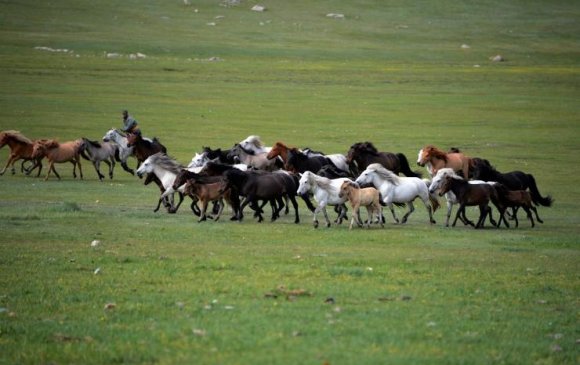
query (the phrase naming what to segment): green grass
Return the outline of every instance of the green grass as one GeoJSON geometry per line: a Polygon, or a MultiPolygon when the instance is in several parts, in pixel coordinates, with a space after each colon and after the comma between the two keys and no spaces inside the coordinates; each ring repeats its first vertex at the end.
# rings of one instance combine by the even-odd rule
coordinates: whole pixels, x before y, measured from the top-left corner
{"type": "MultiPolygon", "coordinates": [[[[444,212],[436,212],[437,226],[428,226],[426,212],[419,206],[406,225],[387,224],[386,229],[311,228],[312,215],[301,205],[301,223],[296,226],[290,216],[260,225],[248,217],[240,224],[228,221],[228,210],[221,221],[198,224],[185,205],[174,215],[153,212],[158,190],[117,168],[114,180],[100,183],[89,163],[84,163],[85,181],[72,180],[72,166],[57,165],[62,181],[7,174],[0,178],[0,363],[316,364],[574,364],[580,362],[578,317],[580,196],[576,171],[579,133],[579,5],[572,1],[409,2],[405,1],[296,1],[270,1],[264,14],[248,11],[255,1],[242,1],[242,6],[222,7],[219,1],[197,1],[187,7],[180,1],[101,1],[0,1],[0,130],[18,129],[31,138],[100,139],[110,127],[120,127],[120,111],[128,108],[148,136],[158,136],[172,155],[184,164],[203,146],[226,148],[254,133],[270,145],[279,140],[292,145],[343,154],[355,142],[371,140],[383,151],[403,152],[413,165],[419,149],[429,142],[445,148],[457,146],[470,155],[487,158],[501,171],[521,170],[534,174],[542,192],[557,199],[553,208],[538,208],[545,223],[532,229],[522,215],[519,229],[443,228],[444,212]],[[39,46],[73,50],[69,53],[40,51],[39,46]],[[492,63],[488,57],[501,53],[508,62],[492,63]],[[329,12],[345,13],[344,21],[325,17],[329,12]],[[146,53],[146,59],[130,60],[129,53],[146,53]],[[120,59],[105,58],[106,51],[124,54],[120,59]]],[[[9,155],[5,147],[0,152],[2,167],[9,155]]]]}

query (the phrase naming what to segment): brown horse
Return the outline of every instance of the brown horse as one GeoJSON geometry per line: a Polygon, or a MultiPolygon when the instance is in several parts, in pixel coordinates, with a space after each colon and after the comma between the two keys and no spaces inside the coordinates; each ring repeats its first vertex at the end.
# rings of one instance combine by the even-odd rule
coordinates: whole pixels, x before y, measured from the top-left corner
{"type": "Polygon", "coordinates": [[[288,153],[291,149],[296,150],[296,148],[290,147],[286,145],[282,142],[278,141],[273,145],[271,150],[268,153],[266,157],[270,160],[271,160],[279,156],[282,160],[283,160],[285,169],[287,170],[288,154],[288,153]]]}
{"type": "Polygon", "coordinates": [[[24,172],[24,162],[29,161],[33,161],[33,166],[28,169],[26,173],[28,174],[36,168],[38,168],[38,176],[40,175],[42,168],[41,158],[33,158],[32,155],[34,141],[30,140],[18,131],[10,130],[0,132],[0,148],[8,145],[10,149],[10,153],[8,161],[5,167],[0,173],[2,176],[10,165],[11,167],[12,174],[15,174],[14,163],[22,158],[23,161],[21,165],[21,172],[24,172]]]}
{"type": "Polygon", "coordinates": [[[80,152],[83,141],[82,139],[61,143],[55,140],[36,141],[33,145],[32,158],[40,158],[47,157],[49,164],[49,169],[44,181],[47,181],[52,170],[60,181],[60,177],[54,167],[54,163],[60,163],[71,162],[73,165],[73,175],[76,179],[76,168],[78,164],[80,174],[80,178],[83,179],[80,152]]]}
{"type": "Polygon", "coordinates": [[[471,159],[460,152],[445,152],[432,145],[427,145],[419,151],[417,163],[420,166],[426,166],[431,176],[435,175],[440,168],[452,168],[454,171],[462,173],[465,179],[469,179],[469,168],[471,159]]]}

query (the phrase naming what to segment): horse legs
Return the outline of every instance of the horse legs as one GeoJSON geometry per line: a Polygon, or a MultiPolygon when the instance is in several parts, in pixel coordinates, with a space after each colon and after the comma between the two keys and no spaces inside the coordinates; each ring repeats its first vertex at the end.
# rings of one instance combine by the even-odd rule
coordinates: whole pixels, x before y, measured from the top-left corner
{"type": "Polygon", "coordinates": [[[126,159],[125,161],[121,161],[121,165],[123,169],[132,175],[134,175],[135,174],[133,169],[129,168],[127,164],[126,159]]]}
{"type": "Polygon", "coordinates": [[[198,223],[207,220],[206,213],[209,201],[206,199],[200,199],[200,200],[202,204],[200,217],[198,221],[198,223]]]}
{"type": "Polygon", "coordinates": [[[531,227],[534,228],[535,226],[535,225],[531,211],[528,207],[524,205],[522,207],[526,213],[528,218],[529,219],[531,223],[531,227]]]}
{"type": "MultiPolygon", "coordinates": [[[[414,212],[414,205],[411,200],[411,202],[408,202],[407,205],[409,207],[409,211],[404,215],[401,222],[402,224],[406,223],[407,220],[410,215],[410,214],[414,212]]],[[[432,216],[430,210],[430,217],[432,221],[432,216]]]]}
{"type": "Polygon", "coordinates": [[[184,194],[180,192],[178,192],[179,201],[178,201],[177,205],[173,208],[167,211],[170,213],[176,213],[178,209],[182,203],[184,199],[184,194]]]}
{"type": "Polygon", "coordinates": [[[396,224],[398,224],[400,223],[399,219],[396,216],[394,208],[392,202],[388,202],[387,205],[391,212],[394,220],[396,224]]]}
{"type": "Polygon", "coordinates": [[[530,209],[534,212],[536,216],[536,220],[541,223],[544,223],[543,220],[541,220],[539,216],[536,208],[532,205],[528,208],[530,209]]]}
{"type": "Polygon", "coordinates": [[[298,224],[300,221],[298,210],[298,204],[294,195],[289,195],[288,197],[292,204],[295,211],[295,224],[298,224]]]}
{"type": "MultiPolygon", "coordinates": [[[[115,161],[113,157],[110,158],[109,169],[109,175],[110,179],[113,179],[113,173],[115,165],[115,161]]],[[[104,161],[107,162],[107,160],[104,161]]]]}
{"type": "Polygon", "coordinates": [[[102,182],[104,177],[100,171],[100,161],[93,161],[93,165],[98,176],[100,181],[102,182]]]}
{"type": "Polygon", "coordinates": [[[486,203],[482,203],[484,204],[479,205],[480,215],[479,219],[475,227],[476,229],[483,228],[484,228],[484,223],[486,218],[488,214],[489,214],[491,218],[491,209],[486,203]]]}
{"type": "Polygon", "coordinates": [[[82,170],[81,161],[80,157],[77,156],[77,162],[80,175],[80,179],[83,180],[84,178],[83,179],[83,174],[82,170]]]}
{"type": "Polygon", "coordinates": [[[462,213],[465,214],[465,206],[464,204],[460,204],[460,206],[457,211],[456,214],[456,216],[452,224],[452,227],[455,227],[458,219],[461,215],[462,213]]]}
{"type": "Polygon", "coordinates": [[[0,172],[0,176],[3,175],[8,167],[12,162],[12,174],[16,174],[15,173],[13,165],[16,160],[16,156],[11,154],[9,157],[8,161],[5,166],[3,170],[1,171],[0,172]]]}
{"type": "Polygon", "coordinates": [[[349,226],[349,230],[352,230],[353,225],[356,220],[357,225],[361,226],[361,222],[359,220],[359,213],[360,206],[357,204],[353,204],[352,207],[353,209],[351,221],[349,226]]]}

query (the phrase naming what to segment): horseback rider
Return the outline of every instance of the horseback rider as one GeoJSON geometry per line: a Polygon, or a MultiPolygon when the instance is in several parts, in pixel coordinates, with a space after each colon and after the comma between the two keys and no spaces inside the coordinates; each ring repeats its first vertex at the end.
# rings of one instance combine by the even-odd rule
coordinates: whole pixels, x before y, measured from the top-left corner
{"type": "Polygon", "coordinates": [[[130,115],[126,109],[122,113],[123,128],[122,126],[121,130],[127,133],[129,133],[141,135],[141,131],[136,120],[130,115]]]}

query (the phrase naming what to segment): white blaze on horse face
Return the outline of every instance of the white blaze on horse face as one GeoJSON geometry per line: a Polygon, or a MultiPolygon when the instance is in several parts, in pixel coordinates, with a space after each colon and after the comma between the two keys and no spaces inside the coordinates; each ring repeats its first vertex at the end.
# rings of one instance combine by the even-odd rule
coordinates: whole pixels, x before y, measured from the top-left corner
{"type": "Polygon", "coordinates": [[[422,155],[423,153],[423,149],[420,149],[418,155],[417,164],[420,165],[421,165],[422,155]]]}

